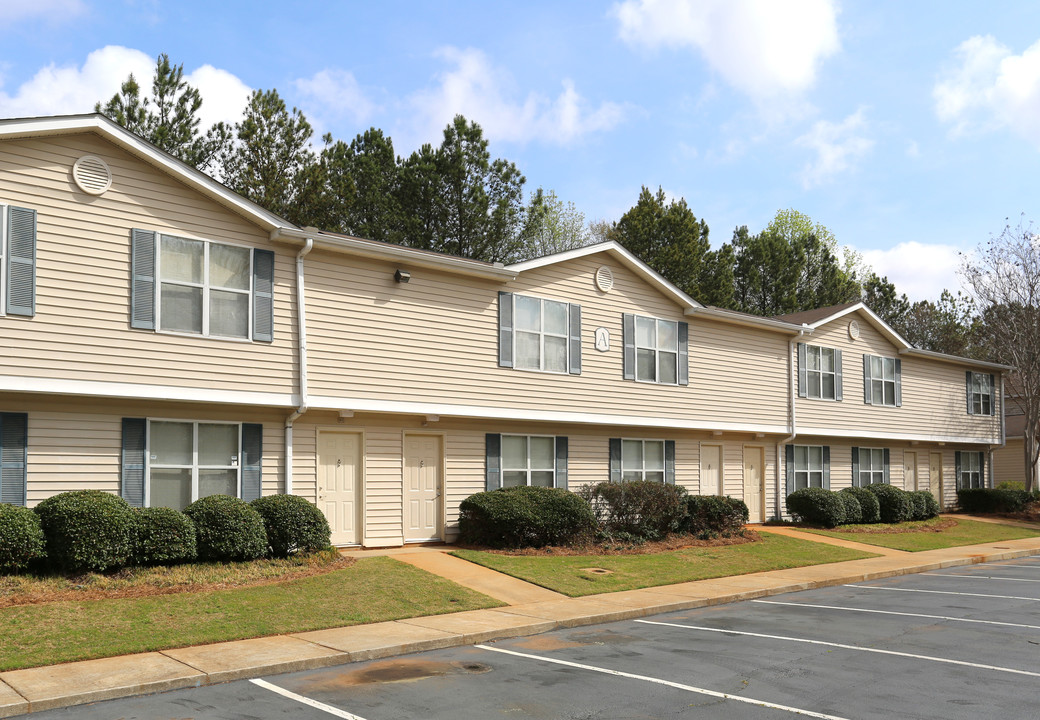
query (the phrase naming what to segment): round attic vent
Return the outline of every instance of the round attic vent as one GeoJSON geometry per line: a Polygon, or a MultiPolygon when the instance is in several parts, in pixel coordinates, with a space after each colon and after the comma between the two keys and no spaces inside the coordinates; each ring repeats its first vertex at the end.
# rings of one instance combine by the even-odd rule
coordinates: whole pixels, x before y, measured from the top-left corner
{"type": "Polygon", "coordinates": [[[858,322],[855,320],[851,320],[848,326],[848,334],[852,340],[856,340],[860,335],[860,328],[858,322]]]}
{"type": "Polygon", "coordinates": [[[111,187],[112,181],[112,174],[108,165],[99,157],[88,155],[77,160],[73,167],[72,174],[76,185],[86,193],[94,195],[101,195],[111,187]]]}
{"type": "Polygon", "coordinates": [[[595,273],[595,282],[596,286],[600,291],[607,292],[612,289],[614,282],[612,271],[607,266],[600,266],[595,273]]]}

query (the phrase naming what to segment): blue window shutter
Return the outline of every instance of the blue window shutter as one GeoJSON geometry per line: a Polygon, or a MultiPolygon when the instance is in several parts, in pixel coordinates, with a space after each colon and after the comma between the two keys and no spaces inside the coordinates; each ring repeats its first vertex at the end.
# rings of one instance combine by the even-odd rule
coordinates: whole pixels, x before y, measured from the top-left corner
{"type": "Polygon", "coordinates": [[[861,485],[860,474],[860,470],[859,447],[851,447],[852,487],[858,487],[861,485]]]}
{"type": "MultiPolygon", "coordinates": [[[[884,482],[886,484],[890,484],[890,451],[887,447],[883,451],[883,460],[884,482]]],[[[905,485],[905,479],[904,482],[905,485]]]]}
{"type": "Polygon", "coordinates": [[[577,304],[569,304],[569,374],[581,375],[582,360],[581,353],[581,306],[577,304]]]}
{"type": "Polygon", "coordinates": [[[863,375],[864,397],[864,404],[872,404],[872,387],[871,362],[871,356],[864,354],[863,356],[863,375]]]}
{"type": "Polygon", "coordinates": [[[557,436],[555,439],[555,474],[556,482],[555,487],[563,489],[568,489],[568,438],[565,436],[557,436]]]}
{"type": "Polygon", "coordinates": [[[895,361],[895,401],[897,407],[901,407],[902,403],[901,390],[901,359],[897,358],[895,361]]]}
{"type": "Polygon", "coordinates": [[[262,496],[262,442],[263,428],[262,424],[252,423],[242,423],[242,442],[240,463],[241,467],[241,491],[242,499],[249,502],[262,496]]]}
{"type": "Polygon", "coordinates": [[[830,488],[830,450],[829,446],[823,446],[822,450],[823,458],[823,488],[829,490],[830,488]]]}
{"type": "Polygon", "coordinates": [[[509,292],[498,292],[499,303],[498,312],[499,316],[498,349],[499,360],[498,364],[502,367],[514,367],[513,348],[513,294],[509,292]]]}
{"type": "Polygon", "coordinates": [[[35,279],[37,219],[35,210],[11,206],[8,210],[8,228],[7,310],[9,314],[33,317],[35,313],[35,279]]]}
{"type": "Polygon", "coordinates": [[[678,385],[689,385],[689,360],[688,341],[689,327],[687,322],[678,322],[678,385]]]}
{"type": "Polygon", "coordinates": [[[14,505],[25,506],[27,501],[27,413],[0,413],[0,503],[8,503],[14,505]]]}
{"type": "Polygon", "coordinates": [[[635,380],[635,316],[632,314],[623,314],[623,379],[631,380],[635,380]]]}
{"type": "Polygon", "coordinates": [[[486,438],[486,491],[491,491],[499,489],[502,485],[501,468],[501,434],[493,433],[487,433],[486,438]]]}
{"type": "Polygon", "coordinates": [[[668,484],[675,484],[676,480],[675,465],[675,452],[676,448],[674,440],[667,440],[664,442],[665,468],[665,482],[668,484]]]}
{"type": "Polygon", "coordinates": [[[142,418],[123,418],[122,423],[121,491],[121,495],[131,506],[140,507],[144,506],[145,492],[145,473],[147,446],[146,437],[146,429],[147,421],[142,418]]]}
{"type": "Polygon", "coordinates": [[[785,445],[786,464],[786,495],[792,494],[795,490],[795,467],[794,454],[795,446],[791,445],[785,445]]]}
{"type": "Polygon", "coordinates": [[[803,398],[807,397],[806,361],[806,347],[804,343],[798,343],[797,347],[798,359],[798,396],[803,398]]]}
{"type": "Polygon", "coordinates": [[[620,482],[622,479],[621,457],[622,451],[622,442],[620,438],[611,438],[609,441],[609,480],[612,482],[620,482]]]}
{"type": "Polygon", "coordinates": [[[978,453],[979,457],[980,479],[980,487],[985,488],[989,487],[988,477],[986,471],[986,453],[981,451],[978,453]]]}
{"type": "Polygon", "coordinates": [[[273,297],[274,263],[275,255],[273,251],[267,250],[253,249],[253,340],[263,342],[273,342],[273,297]]]}
{"type": "Polygon", "coordinates": [[[155,330],[156,245],[157,237],[155,232],[136,229],[132,229],[131,237],[131,328],[155,330]]]}
{"type": "Polygon", "coordinates": [[[961,475],[962,471],[962,455],[961,451],[955,451],[955,487],[959,489],[962,487],[961,475]]]}
{"type": "Polygon", "coordinates": [[[974,415],[972,385],[972,371],[966,371],[966,389],[967,413],[970,415],[974,415]]]}
{"type": "Polygon", "coordinates": [[[834,349],[834,356],[835,378],[835,401],[842,401],[843,397],[843,362],[842,351],[839,349],[834,349]]]}
{"type": "Polygon", "coordinates": [[[995,378],[993,374],[989,374],[989,406],[990,412],[987,414],[994,415],[996,410],[995,401],[995,378]]]}

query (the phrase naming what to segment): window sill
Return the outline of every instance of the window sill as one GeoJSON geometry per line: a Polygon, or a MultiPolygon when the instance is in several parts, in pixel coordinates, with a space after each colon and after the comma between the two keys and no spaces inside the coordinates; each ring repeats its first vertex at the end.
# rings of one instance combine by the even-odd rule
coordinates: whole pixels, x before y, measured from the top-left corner
{"type": "MultiPolygon", "coordinates": [[[[255,344],[251,338],[241,338],[211,335],[163,330],[156,330],[150,331],[146,330],[143,332],[150,332],[156,335],[197,339],[211,341],[216,341],[229,342],[243,344],[255,344]]],[[[256,343],[259,344],[272,344],[270,343],[256,343]]]]}

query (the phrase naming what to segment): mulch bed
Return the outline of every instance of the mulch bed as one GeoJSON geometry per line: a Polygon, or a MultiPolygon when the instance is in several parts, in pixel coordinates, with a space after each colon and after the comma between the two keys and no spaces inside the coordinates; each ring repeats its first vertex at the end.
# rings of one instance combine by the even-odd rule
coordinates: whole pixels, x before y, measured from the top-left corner
{"type": "Polygon", "coordinates": [[[651,554],[700,547],[719,547],[745,544],[760,541],[761,537],[756,531],[745,530],[743,535],[705,540],[701,540],[691,536],[671,535],[662,540],[633,545],[624,545],[604,543],[592,543],[570,546],[551,546],[539,548],[526,548],[510,550],[504,550],[464,545],[458,545],[462,548],[503,555],[518,556],[583,556],[588,555],[611,556],[651,554]]]}
{"type": "Polygon", "coordinates": [[[830,531],[849,534],[897,534],[920,533],[937,533],[951,528],[957,525],[957,520],[953,518],[943,518],[934,524],[911,527],[903,527],[895,528],[891,527],[875,528],[864,527],[850,528],[846,528],[841,526],[827,529],[830,531]]]}

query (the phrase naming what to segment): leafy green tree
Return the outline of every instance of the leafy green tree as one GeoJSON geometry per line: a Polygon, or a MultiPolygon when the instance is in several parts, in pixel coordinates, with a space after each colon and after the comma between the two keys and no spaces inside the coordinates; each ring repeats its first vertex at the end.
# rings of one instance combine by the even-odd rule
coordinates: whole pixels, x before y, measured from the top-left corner
{"type": "Polygon", "coordinates": [[[880,277],[873,271],[863,285],[863,302],[883,320],[891,326],[896,327],[901,326],[910,310],[910,304],[905,294],[898,294],[894,284],[889,281],[887,277],[880,277]]]}
{"type": "Polygon", "coordinates": [[[971,298],[959,293],[955,295],[944,289],[938,301],[917,301],[910,306],[903,319],[892,325],[911,344],[919,348],[958,356],[979,357],[982,351],[980,344],[978,320],[974,303],[971,298]]]}
{"type": "Polygon", "coordinates": [[[444,198],[442,192],[442,181],[439,171],[439,159],[437,151],[427,142],[400,164],[397,198],[401,213],[401,244],[423,249],[434,250],[440,248],[440,238],[445,216],[444,198]]]}
{"type": "Polygon", "coordinates": [[[585,222],[584,214],[576,208],[573,202],[564,202],[551,190],[546,192],[541,188],[537,188],[525,211],[524,223],[521,235],[523,247],[522,253],[525,258],[540,257],[584,246],[594,242],[592,234],[585,222]]]}

